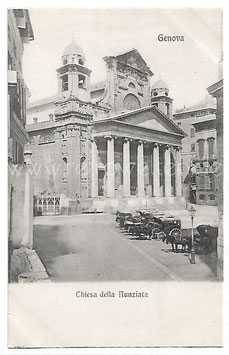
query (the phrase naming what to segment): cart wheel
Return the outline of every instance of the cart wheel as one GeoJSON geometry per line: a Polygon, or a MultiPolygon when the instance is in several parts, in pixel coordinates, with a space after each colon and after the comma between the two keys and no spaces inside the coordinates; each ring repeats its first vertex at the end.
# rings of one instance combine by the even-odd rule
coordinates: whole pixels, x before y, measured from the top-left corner
{"type": "Polygon", "coordinates": [[[173,228],[170,232],[169,234],[170,236],[174,236],[175,234],[175,236],[178,235],[181,237],[182,235],[181,230],[177,228],[173,228]]]}

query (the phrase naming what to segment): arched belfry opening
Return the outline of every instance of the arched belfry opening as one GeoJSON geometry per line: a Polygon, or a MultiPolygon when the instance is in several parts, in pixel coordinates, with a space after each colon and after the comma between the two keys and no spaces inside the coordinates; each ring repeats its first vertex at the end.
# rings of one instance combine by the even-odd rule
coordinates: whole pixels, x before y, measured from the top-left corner
{"type": "Polygon", "coordinates": [[[153,85],[151,91],[151,104],[158,107],[164,114],[170,118],[172,118],[172,105],[173,99],[169,96],[169,92],[168,85],[162,80],[157,80],[153,85]]]}
{"type": "Polygon", "coordinates": [[[67,45],[63,51],[61,58],[61,67],[57,69],[58,77],[58,94],[61,99],[66,99],[70,97],[75,97],[85,102],[90,102],[90,89],[89,91],[90,82],[89,84],[91,70],[85,67],[86,59],[85,54],[80,46],[76,44],[74,38],[71,43],[67,45]]]}

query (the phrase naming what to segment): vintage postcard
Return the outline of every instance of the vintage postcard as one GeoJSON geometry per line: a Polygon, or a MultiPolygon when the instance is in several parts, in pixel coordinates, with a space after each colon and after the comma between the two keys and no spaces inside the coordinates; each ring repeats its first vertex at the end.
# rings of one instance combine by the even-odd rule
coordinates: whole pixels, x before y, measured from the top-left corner
{"type": "Polygon", "coordinates": [[[99,348],[208,347],[223,347],[223,267],[224,263],[223,192],[223,63],[222,24],[223,10],[219,8],[81,8],[9,8],[7,12],[8,20],[8,171],[8,275],[9,289],[8,348],[74,347],[79,348],[99,348]]]}

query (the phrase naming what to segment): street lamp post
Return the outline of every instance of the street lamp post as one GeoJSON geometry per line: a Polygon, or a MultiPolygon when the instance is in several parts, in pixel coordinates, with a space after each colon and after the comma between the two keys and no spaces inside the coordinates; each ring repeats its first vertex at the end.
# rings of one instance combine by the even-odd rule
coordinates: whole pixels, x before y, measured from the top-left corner
{"type": "Polygon", "coordinates": [[[189,210],[188,209],[191,219],[192,234],[191,243],[191,260],[190,258],[191,264],[195,264],[196,263],[195,261],[195,257],[194,240],[194,232],[193,223],[194,217],[196,213],[196,210],[191,206],[189,210]]]}

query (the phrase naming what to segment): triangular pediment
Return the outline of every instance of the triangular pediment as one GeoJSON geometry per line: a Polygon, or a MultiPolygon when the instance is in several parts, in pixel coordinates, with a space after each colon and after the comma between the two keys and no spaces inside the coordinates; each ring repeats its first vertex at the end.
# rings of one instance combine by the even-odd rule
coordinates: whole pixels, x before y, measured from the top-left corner
{"type": "Polygon", "coordinates": [[[138,126],[144,127],[150,129],[166,132],[169,132],[169,130],[159,122],[155,119],[149,119],[139,123],[138,126]]]}
{"type": "Polygon", "coordinates": [[[115,119],[124,123],[127,123],[131,125],[146,128],[152,130],[170,133],[173,133],[185,136],[186,135],[172,120],[167,117],[160,111],[154,106],[151,107],[139,109],[125,113],[121,115],[115,119]]]}

